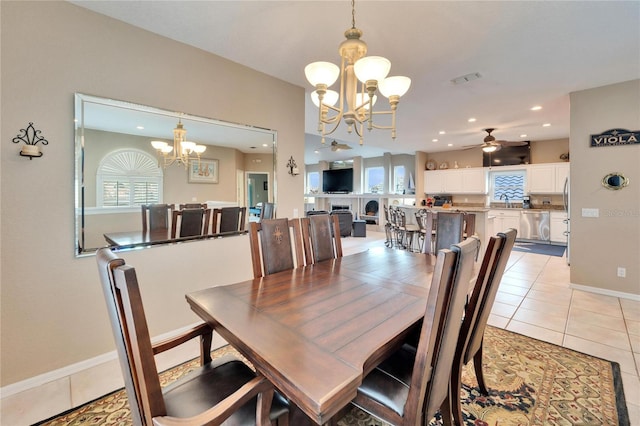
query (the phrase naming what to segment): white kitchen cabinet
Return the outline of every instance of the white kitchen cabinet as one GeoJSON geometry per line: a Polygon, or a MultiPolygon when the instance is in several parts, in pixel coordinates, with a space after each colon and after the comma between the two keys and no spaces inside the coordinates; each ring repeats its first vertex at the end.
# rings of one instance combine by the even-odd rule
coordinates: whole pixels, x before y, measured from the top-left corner
{"type": "Polygon", "coordinates": [[[567,229],[567,225],[566,221],[567,217],[567,213],[563,211],[550,211],[550,240],[554,243],[558,243],[567,244],[567,235],[564,234],[567,229]]]}
{"type": "Polygon", "coordinates": [[[520,210],[513,210],[506,209],[502,210],[489,210],[489,217],[494,217],[493,222],[493,235],[499,232],[503,232],[510,228],[515,228],[519,233],[520,217],[520,210]]]}
{"type": "Polygon", "coordinates": [[[529,193],[536,194],[551,194],[563,192],[565,179],[569,174],[569,163],[546,163],[544,164],[535,164],[527,166],[527,189],[529,193]]]}
{"type": "Polygon", "coordinates": [[[455,169],[441,170],[425,171],[424,176],[424,191],[428,194],[487,194],[487,188],[486,170],[483,168],[466,168],[464,169],[455,169]]]}

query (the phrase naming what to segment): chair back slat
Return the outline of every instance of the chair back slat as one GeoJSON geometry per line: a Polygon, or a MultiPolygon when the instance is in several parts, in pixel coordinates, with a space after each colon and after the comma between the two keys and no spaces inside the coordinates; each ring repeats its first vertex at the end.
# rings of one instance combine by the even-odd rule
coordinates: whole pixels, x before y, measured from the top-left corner
{"type": "Polygon", "coordinates": [[[436,246],[435,248],[436,252],[443,248],[447,248],[462,241],[463,239],[463,233],[464,213],[448,212],[438,212],[437,216],[436,237],[436,246]]]}
{"type": "MultiPolygon", "coordinates": [[[[219,231],[217,231],[221,233],[228,232],[235,232],[239,230],[240,216],[240,207],[225,207],[220,209],[216,209],[219,213],[219,231]]],[[[218,218],[218,215],[214,213],[214,217],[218,218]]]]}
{"type": "Polygon", "coordinates": [[[181,237],[187,237],[203,235],[208,233],[208,229],[210,213],[210,209],[194,208],[188,208],[180,210],[173,210],[173,217],[171,234],[172,238],[181,237]],[[179,232],[177,231],[178,222],[180,223],[179,232]]]}
{"type": "Polygon", "coordinates": [[[162,230],[160,229],[168,230],[170,226],[171,212],[174,210],[175,204],[149,204],[141,206],[142,220],[142,228],[144,232],[151,231],[162,230]]]}
{"type": "Polygon", "coordinates": [[[343,256],[340,232],[339,218],[335,215],[324,214],[320,215],[311,215],[301,219],[302,234],[306,264],[310,264],[330,259],[341,257],[343,256]]]}

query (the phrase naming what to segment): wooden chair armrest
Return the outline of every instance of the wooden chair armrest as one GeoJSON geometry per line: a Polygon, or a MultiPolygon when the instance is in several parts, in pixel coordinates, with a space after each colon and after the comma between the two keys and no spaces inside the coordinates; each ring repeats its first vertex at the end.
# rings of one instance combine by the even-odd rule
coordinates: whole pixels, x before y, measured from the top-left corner
{"type": "Polygon", "coordinates": [[[178,418],[167,416],[153,417],[153,424],[156,426],[184,426],[219,425],[222,423],[240,407],[257,395],[258,395],[258,401],[256,409],[256,424],[259,426],[265,426],[270,425],[269,414],[274,392],[273,386],[263,377],[256,377],[219,403],[214,407],[196,416],[188,418],[178,418]]]}
{"type": "MultiPolygon", "coordinates": [[[[153,351],[154,355],[161,353],[169,349],[171,349],[199,336],[212,335],[213,329],[207,323],[203,323],[179,335],[153,344],[153,351]]],[[[210,336],[208,340],[212,340],[210,336]]]]}

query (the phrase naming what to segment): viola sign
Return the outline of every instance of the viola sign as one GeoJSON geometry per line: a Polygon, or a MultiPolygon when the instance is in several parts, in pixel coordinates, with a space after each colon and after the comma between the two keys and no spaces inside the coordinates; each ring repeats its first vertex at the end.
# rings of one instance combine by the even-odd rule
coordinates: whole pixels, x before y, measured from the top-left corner
{"type": "Polygon", "coordinates": [[[596,135],[591,135],[590,147],[596,147],[611,146],[636,144],[640,143],[640,130],[635,131],[631,131],[624,129],[612,129],[596,135]]]}

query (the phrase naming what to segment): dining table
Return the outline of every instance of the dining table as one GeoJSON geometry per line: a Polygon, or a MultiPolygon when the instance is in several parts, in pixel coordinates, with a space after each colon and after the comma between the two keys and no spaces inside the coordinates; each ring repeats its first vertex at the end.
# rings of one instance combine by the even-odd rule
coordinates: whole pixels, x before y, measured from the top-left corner
{"type": "Polygon", "coordinates": [[[381,247],[229,285],[212,286],[187,294],[186,299],[192,310],[238,351],[286,397],[315,424],[324,424],[346,407],[355,396],[364,377],[383,360],[399,348],[424,317],[436,256],[381,247]]]}
{"type": "Polygon", "coordinates": [[[104,233],[103,235],[109,246],[116,248],[128,248],[153,245],[182,242],[186,241],[199,240],[211,238],[220,238],[228,236],[244,234],[248,231],[243,230],[191,236],[179,237],[171,237],[171,229],[157,229],[159,230],[147,231],[138,230],[136,231],[125,231],[104,233]]]}

